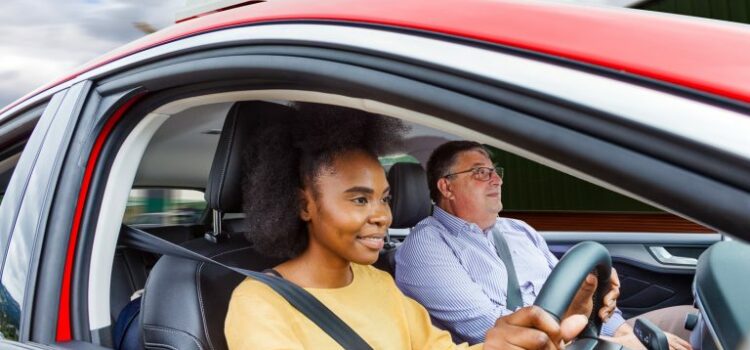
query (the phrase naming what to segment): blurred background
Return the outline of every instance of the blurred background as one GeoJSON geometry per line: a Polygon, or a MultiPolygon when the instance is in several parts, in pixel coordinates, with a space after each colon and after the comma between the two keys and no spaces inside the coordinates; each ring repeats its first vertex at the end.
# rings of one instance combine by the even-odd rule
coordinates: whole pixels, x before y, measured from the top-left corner
{"type": "Polygon", "coordinates": [[[75,0],[65,1],[43,0],[28,1],[18,0],[1,0],[0,5],[0,106],[4,106],[54,79],[70,73],[77,67],[107,52],[144,35],[151,31],[173,24],[176,12],[186,0],[75,0]]]}

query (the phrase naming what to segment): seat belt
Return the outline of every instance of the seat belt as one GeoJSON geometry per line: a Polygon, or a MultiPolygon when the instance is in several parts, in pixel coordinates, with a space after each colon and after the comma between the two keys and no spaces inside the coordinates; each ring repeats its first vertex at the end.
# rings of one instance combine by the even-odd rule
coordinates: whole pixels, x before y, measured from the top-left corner
{"type": "Polygon", "coordinates": [[[506,290],[507,294],[506,303],[506,308],[509,310],[514,311],[518,308],[523,306],[523,303],[517,276],[511,254],[510,253],[507,242],[500,231],[496,227],[492,229],[496,252],[505,265],[507,276],[507,286],[506,290]]]}
{"type": "Polygon", "coordinates": [[[289,302],[295,308],[319,327],[345,349],[368,350],[372,349],[367,342],[363,339],[348,325],[310,293],[293,283],[281,278],[258,272],[227,265],[136,228],[123,225],[121,237],[123,243],[130,247],[148,252],[199,261],[219,266],[251,278],[267,285],[289,302]]]}

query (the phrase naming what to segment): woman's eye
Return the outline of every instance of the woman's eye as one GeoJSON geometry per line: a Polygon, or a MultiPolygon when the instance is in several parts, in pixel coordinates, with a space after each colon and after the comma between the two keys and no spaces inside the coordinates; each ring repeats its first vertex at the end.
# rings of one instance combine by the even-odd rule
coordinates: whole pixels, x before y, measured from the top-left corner
{"type": "Polygon", "coordinates": [[[367,198],[363,197],[358,197],[351,200],[356,204],[363,205],[368,203],[368,202],[367,198]]]}
{"type": "Polygon", "coordinates": [[[385,203],[391,203],[392,199],[392,196],[390,195],[386,196],[381,200],[385,203]]]}

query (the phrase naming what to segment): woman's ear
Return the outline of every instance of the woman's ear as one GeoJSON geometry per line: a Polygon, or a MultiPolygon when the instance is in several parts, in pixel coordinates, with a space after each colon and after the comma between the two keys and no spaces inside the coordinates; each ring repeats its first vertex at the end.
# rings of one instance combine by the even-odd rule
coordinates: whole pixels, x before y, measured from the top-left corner
{"type": "Polygon", "coordinates": [[[300,202],[300,209],[299,216],[302,221],[309,222],[312,218],[313,212],[315,209],[315,207],[311,191],[308,189],[298,189],[298,195],[300,202]]]}
{"type": "Polygon", "coordinates": [[[454,197],[450,188],[450,182],[445,178],[440,178],[437,183],[437,187],[439,191],[440,191],[443,198],[450,199],[454,197]]]}

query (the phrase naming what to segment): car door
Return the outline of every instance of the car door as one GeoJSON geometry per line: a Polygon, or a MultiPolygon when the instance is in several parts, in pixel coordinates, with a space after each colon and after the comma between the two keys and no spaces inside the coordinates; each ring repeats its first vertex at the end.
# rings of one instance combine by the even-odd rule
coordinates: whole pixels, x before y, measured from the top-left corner
{"type": "Polygon", "coordinates": [[[717,233],[647,233],[625,232],[542,232],[551,251],[560,258],[569,248],[582,241],[595,241],[604,245],[609,251],[612,257],[614,267],[617,271],[621,282],[621,294],[617,304],[626,319],[643,313],[670,306],[694,304],[691,287],[697,266],[697,257],[711,245],[722,240],[722,235],[717,233]]]}
{"type": "Polygon", "coordinates": [[[691,286],[699,255],[711,245],[721,240],[723,235],[711,229],[635,199],[624,196],[600,186],[571,176],[546,166],[492,147],[486,146],[492,151],[493,161],[507,169],[503,189],[504,208],[500,216],[519,219],[528,223],[544,236],[551,251],[559,258],[571,247],[582,241],[596,241],[608,248],[621,281],[621,294],[618,305],[626,318],[633,317],[649,311],[670,306],[692,304],[691,286]]]}
{"type": "Polygon", "coordinates": [[[0,208],[0,251],[3,317],[0,321],[5,345],[23,348],[32,348],[12,342],[27,342],[31,334],[30,324],[35,313],[49,315],[49,310],[44,310],[35,300],[37,288],[46,283],[59,283],[59,275],[40,276],[38,272],[42,247],[49,248],[53,243],[44,239],[50,236],[65,236],[65,232],[48,231],[47,226],[51,201],[51,196],[58,184],[62,160],[66,153],[76,118],[82,107],[82,100],[90,86],[89,82],[84,81],[58,91],[32,106],[18,112],[11,111],[4,116],[0,128],[0,139],[3,143],[3,153],[11,153],[3,162],[14,162],[6,166],[7,186],[3,188],[3,196],[0,208]]]}
{"type": "MultiPolygon", "coordinates": [[[[359,106],[374,106],[383,112],[399,113],[404,107],[414,111],[401,115],[424,123],[464,129],[462,134],[518,149],[578,170],[579,174],[609,181],[655,202],[665,203],[672,197],[683,194],[677,190],[665,191],[657,196],[640,190],[644,184],[656,186],[646,170],[633,171],[633,164],[656,171],[671,165],[622,146],[615,131],[598,134],[571,124],[601,122],[613,129],[620,121],[602,112],[598,114],[560,101],[564,97],[528,102],[528,96],[505,90],[506,75],[520,71],[536,71],[541,63],[492,51],[460,46],[401,33],[358,28],[347,28],[352,34],[340,39],[342,29],[334,26],[277,24],[252,28],[235,28],[219,33],[192,36],[152,52],[141,52],[149,63],[98,82],[94,92],[85,80],[72,88],[70,107],[63,108],[66,97],[56,113],[69,120],[49,133],[58,135],[43,146],[53,164],[66,156],[63,174],[54,166],[44,168],[52,173],[46,179],[61,179],[59,184],[40,181],[40,188],[56,186],[53,214],[44,235],[44,253],[34,298],[35,341],[53,344],[55,334],[62,340],[79,339],[102,343],[97,337],[103,337],[109,324],[97,322],[100,316],[109,322],[109,305],[92,299],[88,293],[96,287],[87,266],[98,266],[103,259],[91,259],[95,240],[103,237],[95,233],[99,204],[113,199],[104,197],[108,178],[103,170],[99,179],[81,186],[86,159],[97,159],[90,150],[102,123],[108,123],[113,111],[136,100],[122,98],[125,92],[143,88],[151,93],[135,104],[140,110],[136,117],[143,117],[153,109],[178,99],[238,93],[225,102],[241,98],[266,99],[280,95],[259,95],[271,87],[282,90],[284,99],[299,99],[329,94],[359,106]],[[519,68],[460,66],[463,61],[447,57],[428,57],[431,52],[462,53],[467,57],[473,55],[483,62],[497,63],[502,58],[519,68]],[[243,42],[264,44],[297,42],[311,38],[322,41],[319,47],[264,47],[260,45],[238,46],[243,42]],[[363,55],[375,49],[404,57],[399,61],[363,55]],[[424,63],[438,58],[445,60],[435,63],[452,69],[431,72],[424,63]],[[362,53],[331,52],[325,47],[359,48],[362,53]],[[195,48],[189,55],[171,57],[169,49],[182,50],[186,47],[195,48]],[[88,196],[92,199],[86,208],[73,215],[75,206],[88,196]],[[609,160],[616,156],[627,161],[630,167],[623,169],[620,162],[602,160],[605,151],[609,160]],[[360,47],[379,43],[405,43],[397,47],[360,47]],[[43,313],[59,309],[60,322],[43,313]],[[74,124],[77,128],[73,140],[65,139],[74,124]],[[70,224],[74,217],[82,222],[80,231],[70,224]],[[109,105],[93,103],[98,98],[111,100],[109,105]],[[381,39],[364,42],[358,38],[377,36],[381,39]],[[99,109],[88,118],[81,110],[99,109]],[[71,232],[80,233],[77,244],[71,232]],[[70,303],[60,303],[62,297],[70,298],[70,303]],[[76,266],[65,263],[74,257],[76,266]],[[71,275],[67,267],[79,270],[71,275]],[[622,182],[622,173],[631,181],[622,182]],[[66,245],[69,240],[78,246],[66,245]]],[[[108,170],[121,142],[131,131],[123,126],[112,139],[112,150],[103,153],[101,167],[108,170]]],[[[47,220],[49,209],[29,213],[26,220],[47,220]]],[[[679,209],[696,216],[717,220],[707,214],[693,211],[688,200],[679,209]]],[[[584,75],[558,67],[545,67],[555,74],[584,75]]],[[[687,171],[670,171],[670,181],[691,176],[687,171]]],[[[119,228],[121,218],[105,212],[102,216],[119,228]]],[[[102,230],[110,235],[112,249],[116,243],[117,230],[102,230]]],[[[564,86],[558,91],[544,91],[555,96],[572,90],[564,86]]],[[[43,208],[51,201],[28,197],[43,208]]],[[[708,180],[698,179],[697,185],[707,186],[708,180]]],[[[579,77],[597,82],[603,77],[579,77]]],[[[582,85],[578,80],[570,80],[570,84],[582,85]]],[[[112,176],[111,183],[117,183],[118,177],[112,176]]],[[[610,96],[620,96],[617,89],[610,96]]]]}
{"type": "Polygon", "coordinates": [[[612,255],[614,265],[618,272],[622,286],[618,305],[626,318],[633,317],[649,311],[670,306],[692,304],[691,286],[699,255],[712,244],[722,240],[722,235],[713,230],[655,207],[569,175],[530,160],[487,146],[491,150],[494,162],[508,169],[504,180],[503,197],[504,209],[500,216],[524,220],[543,234],[551,251],[559,258],[571,247],[582,241],[596,241],[606,246],[612,255]]]}

